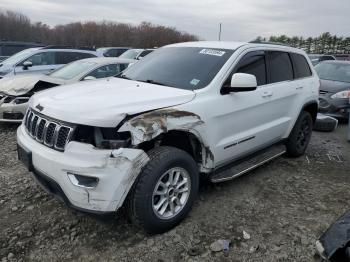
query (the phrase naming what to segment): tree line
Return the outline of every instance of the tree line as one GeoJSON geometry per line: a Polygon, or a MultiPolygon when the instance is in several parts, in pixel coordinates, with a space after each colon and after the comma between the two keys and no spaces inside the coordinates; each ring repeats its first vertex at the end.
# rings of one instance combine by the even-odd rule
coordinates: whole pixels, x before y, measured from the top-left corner
{"type": "Polygon", "coordinates": [[[271,36],[268,38],[260,37],[260,36],[255,39],[255,41],[263,41],[274,42],[288,45],[294,47],[304,49],[307,53],[316,54],[350,54],[350,37],[345,37],[341,36],[333,35],[328,32],[326,32],[317,37],[307,37],[307,38],[295,36],[293,37],[289,37],[285,35],[275,36],[271,36]]]}
{"type": "Polygon", "coordinates": [[[143,22],[138,25],[106,21],[100,22],[77,22],[51,27],[46,24],[39,22],[34,23],[26,16],[20,13],[9,11],[0,11],[0,40],[35,42],[50,45],[66,45],[80,47],[122,46],[138,48],[139,47],[150,48],[178,42],[197,41],[198,37],[188,33],[179,31],[175,28],[152,24],[147,22],[143,22]]]}

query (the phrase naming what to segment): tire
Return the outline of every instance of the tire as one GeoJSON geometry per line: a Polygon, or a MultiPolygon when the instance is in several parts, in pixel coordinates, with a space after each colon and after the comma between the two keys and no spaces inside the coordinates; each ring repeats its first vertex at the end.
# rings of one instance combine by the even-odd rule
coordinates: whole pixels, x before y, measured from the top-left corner
{"type": "Polygon", "coordinates": [[[149,233],[155,234],[167,231],[179,224],[187,215],[191,209],[198,194],[199,181],[198,168],[196,163],[192,157],[185,151],[172,147],[161,146],[153,149],[148,153],[150,160],[142,170],[130,193],[128,204],[128,213],[132,221],[142,227],[149,233]],[[184,185],[180,186],[181,182],[184,185]]]}
{"type": "Polygon", "coordinates": [[[293,157],[298,157],[304,154],[310,141],[312,133],[313,126],[313,122],[311,114],[305,111],[303,111],[299,116],[292,130],[286,143],[286,151],[288,156],[293,157]]]}
{"type": "Polygon", "coordinates": [[[318,116],[315,122],[314,127],[313,129],[317,131],[327,132],[331,132],[335,130],[338,124],[338,120],[332,117],[324,116],[318,116]]]}

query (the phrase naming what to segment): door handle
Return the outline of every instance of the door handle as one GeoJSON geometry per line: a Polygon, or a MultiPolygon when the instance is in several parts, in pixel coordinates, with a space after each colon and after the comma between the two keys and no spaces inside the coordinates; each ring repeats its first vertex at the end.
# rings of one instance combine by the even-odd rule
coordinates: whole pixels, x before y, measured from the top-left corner
{"type": "Polygon", "coordinates": [[[267,92],[263,92],[262,97],[265,98],[272,97],[273,96],[273,92],[269,91],[265,91],[267,92]]]}
{"type": "Polygon", "coordinates": [[[303,89],[303,86],[298,86],[300,87],[296,87],[296,90],[300,90],[303,89]]]}

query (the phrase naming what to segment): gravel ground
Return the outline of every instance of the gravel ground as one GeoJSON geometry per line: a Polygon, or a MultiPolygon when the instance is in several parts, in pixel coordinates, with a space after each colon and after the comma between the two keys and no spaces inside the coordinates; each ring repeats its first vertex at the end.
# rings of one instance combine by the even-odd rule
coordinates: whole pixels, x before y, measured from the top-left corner
{"type": "Polygon", "coordinates": [[[329,225],[349,208],[350,198],[349,190],[350,186],[350,144],[346,142],[346,126],[341,126],[333,133],[314,133],[306,155],[297,159],[279,158],[234,181],[215,185],[202,185],[200,196],[189,217],[173,230],[164,234],[151,236],[130,224],[122,213],[116,216],[100,217],[81,214],[69,209],[44,192],[34,183],[26,170],[17,160],[15,134],[16,126],[0,124],[0,261],[125,261],[320,261],[315,255],[314,242],[329,225]],[[231,240],[230,251],[213,252],[210,247],[212,243],[220,239],[231,240]],[[243,238],[243,230],[247,233],[243,238]]]}

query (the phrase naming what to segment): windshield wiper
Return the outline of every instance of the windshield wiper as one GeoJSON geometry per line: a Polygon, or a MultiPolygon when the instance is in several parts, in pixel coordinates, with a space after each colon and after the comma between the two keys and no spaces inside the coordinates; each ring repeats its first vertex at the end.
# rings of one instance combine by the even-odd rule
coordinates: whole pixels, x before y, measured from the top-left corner
{"type": "Polygon", "coordinates": [[[128,77],[124,74],[118,74],[120,75],[116,75],[115,77],[129,80],[133,80],[132,79],[128,77]]]}
{"type": "Polygon", "coordinates": [[[143,82],[157,85],[166,86],[168,86],[166,84],[162,83],[149,79],[147,80],[138,80],[136,81],[143,82]]]}

